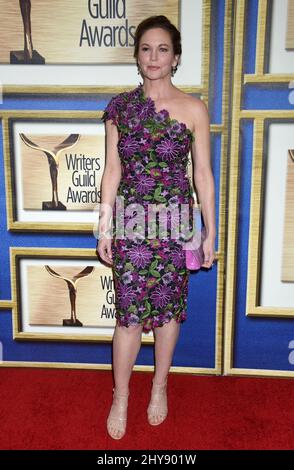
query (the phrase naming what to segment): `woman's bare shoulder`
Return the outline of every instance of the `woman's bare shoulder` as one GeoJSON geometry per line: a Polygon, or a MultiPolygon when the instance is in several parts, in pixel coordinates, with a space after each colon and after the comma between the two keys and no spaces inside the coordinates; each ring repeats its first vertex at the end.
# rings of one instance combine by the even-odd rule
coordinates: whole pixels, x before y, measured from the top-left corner
{"type": "Polygon", "coordinates": [[[206,123],[209,122],[209,114],[207,106],[205,102],[201,99],[191,94],[178,89],[177,90],[177,106],[181,109],[185,110],[185,112],[191,123],[193,122],[193,127],[195,127],[202,123],[206,123]]]}
{"type": "Polygon", "coordinates": [[[188,106],[193,109],[199,111],[197,112],[202,112],[207,111],[207,107],[204,101],[201,99],[189,93],[184,92],[180,89],[179,91],[181,95],[179,95],[179,99],[182,100],[182,104],[188,106]]]}
{"type": "Polygon", "coordinates": [[[178,104],[187,105],[191,107],[192,108],[196,108],[200,110],[203,109],[201,110],[207,109],[206,105],[203,100],[199,98],[194,96],[190,93],[185,92],[177,88],[175,93],[175,97],[178,101],[178,104]]]}

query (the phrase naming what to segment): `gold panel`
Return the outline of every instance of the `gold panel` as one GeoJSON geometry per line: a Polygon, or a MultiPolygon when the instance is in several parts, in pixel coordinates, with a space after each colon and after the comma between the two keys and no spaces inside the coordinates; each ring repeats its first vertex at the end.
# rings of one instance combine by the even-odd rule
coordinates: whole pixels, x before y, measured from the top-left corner
{"type": "MultiPolygon", "coordinates": [[[[17,231],[21,230],[40,231],[57,231],[66,232],[81,231],[91,233],[93,232],[93,224],[89,223],[63,222],[19,221],[16,214],[15,201],[14,175],[12,169],[12,144],[10,134],[10,123],[19,120],[37,121],[60,122],[64,122],[67,120],[86,123],[98,122],[98,120],[102,115],[102,111],[32,111],[4,111],[0,112],[0,117],[2,114],[3,131],[6,189],[7,222],[9,230],[17,231]]],[[[33,151],[27,147],[22,143],[21,148],[26,158],[23,168],[24,182],[28,182],[24,187],[24,200],[28,208],[37,209],[41,207],[41,201],[51,196],[50,189],[50,179],[47,160],[40,150],[40,152],[33,151]],[[30,189],[28,181],[31,175],[35,175],[37,171],[41,172],[38,177],[34,176],[34,181],[30,189]],[[33,163],[34,159],[38,159],[38,171],[33,163]],[[32,164],[34,167],[32,173],[32,164]]],[[[81,139],[83,144],[83,151],[86,151],[93,156],[100,150],[104,152],[104,145],[103,136],[89,136],[81,139]]],[[[74,185],[70,185],[70,175],[61,178],[66,190],[61,191],[63,200],[67,199],[68,195],[68,188],[74,189],[74,185]]],[[[48,136],[44,137],[38,135],[37,142],[41,144],[50,140],[51,144],[56,137],[48,136]]],[[[61,158],[60,165],[62,166],[66,165],[66,158],[61,158]]],[[[93,210],[97,204],[89,204],[88,210],[93,210]]],[[[78,152],[81,144],[80,141],[74,149],[78,152]]],[[[75,204],[75,210],[79,210],[80,205],[75,204]]],[[[70,203],[67,208],[72,209],[72,204],[70,203]]],[[[98,181],[99,179],[100,169],[97,176],[95,172],[98,181]]],[[[101,165],[103,169],[103,161],[101,165]]]]}
{"type": "Polygon", "coordinates": [[[294,49],[294,0],[288,0],[287,11],[287,24],[286,39],[285,48],[288,49],[294,49]]]}
{"type": "Polygon", "coordinates": [[[294,282],[294,149],[289,149],[287,159],[286,192],[285,201],[284,230],[283,249],[282,262],[282,282],[294,282]]]}
{"type": "MultiPolygon", "coordinates": [[[[62,333],[45,332],[47,333],[23,331],[21,297],[22,285],[25,281],[21,278],[19,264],[20,260],[46,260],[45,264],[66,278],[73,278],[72,273],[81,271],[82,267],[78,262],[87,260],[92,261],[91,265],[97,261],[97,255],[95,250],[75,248],[68,249],[54,248],[22,248],[10,247],[11,278],[14,307],[13,312],[13,331],[14,339],[23,340],[44,340],[102,342],[112,342],[112,334],[103,334],[93,335],[86,331],[81,334],[74,334],[74,332],[66,333],[66,326],[62,325],[62,320],[70,318],[70,305],[69,294],[61,279],[54,278],[45,270],[43,265],[28,266],[27,275],[27,285],[31,286],[26,295],[28,295],[29,315],[27,323],[31,326],[58,326],[62,327],[62,333]],[[37,276],[38,282],[38,289],[32,285],[37,276]],[[74,261],[75,267],[66,264],[67,260],[74,261]],[[61,260],[63,264],[57,267],[55,263],[61,260]],[[39,291],[43,286],[45,294],[39,291]],[[48,264],[48,259],[52,259],[52,263],[48,264]],[[53,291],[54,296],[48,298],[53,291]],[[45,308],[46,316],[42,315],[45,308]]],[[[99,314],[104,309],[100,299],[106,300],[106,295],[98,276],[106,276],[111,277],[111,268],[103,265],[101,272],[85,277],[77,288],[76,303],[77,320],[83,320],[83,328],[100,327],[114,328],[115,322],[111,317],[107,320],[103,317],[95,323],[95,313],[99,314]],[[78,299],[85,294],[82,301],[78,299]],[[99,285],[101,290],[99,295],[99,285]],[[81,289],[81,295],[78,294],[81,289]]],[[[143,334],[143,343],[152,343],[154,338],[149,335],[143,334]]]]}
{"type": "MultiPolygon", "coordinates": [[[[58,164],[58,190],[59,200],[63,202],[68,210],[77,211],[92,211],[100,201],[100,195],[96,188],[100,188],[104,165],[103,155],[105,144],[105,137],[101,134],[92,135],[74,134],[79,140],[68,148],[62,148],[58,153],[56,160],[58,164]]],[[[68,135],[47,135],[25,133],[25,138],[34,143],[39,149],[28,146],[24,141],[20,141],[20,154],[22,171],[23,195],[23,208],[29,210],[42,209],[42,200],[50,200],[52,192],[49,167],[46,156],[49,152],[55,158],[53,150],[59,145],[69,139],[68,135]]]]}
{"type": "MultiPolygon", "coordinates": [[[[152,15],[160,15],[163,11],[174,25],[179,28],[179,0],[144,1],[140,0],[123,0],[119,2],[110,0],[101,2],[90,1],[52,0],[48,1],[32,1],[30,17],[31,21],[31,39],[33,47],[44,60],[46,64],[74,64],[123,63],[128,64],[133,62],[134,33],[137,26],[143,19],[152,15]]],[[[0,63],[10,63],[10,52],[23,50],[24,27],[19,2],[15,0],[8,1],[0,0],[0,7],[2,22],[0,19],[0,63]]]]}

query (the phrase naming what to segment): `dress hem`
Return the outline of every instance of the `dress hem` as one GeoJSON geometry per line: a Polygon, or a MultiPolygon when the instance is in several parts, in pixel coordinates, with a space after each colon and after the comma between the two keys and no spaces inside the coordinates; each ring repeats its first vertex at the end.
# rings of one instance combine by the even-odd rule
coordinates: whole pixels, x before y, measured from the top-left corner
{"type": "Polygon", "coordinates": [[[187,318],[186,310],[184,310],[180,312],[180,314],[176,313],[162,321],[155,321],[151,318],[149,317],[140,321],[134,322],[129,322],[118,316],[116,316],[116,319],[119,326],[124,326],[128,328],[128,327],[133,326],[143,325],[143,330],[141,330],[145,333],[149,333],[152,330],[154,330],[154,328],[161,327],[165,324],[170,322],[173,318],[178,323],[183,323],[187,318]]]}

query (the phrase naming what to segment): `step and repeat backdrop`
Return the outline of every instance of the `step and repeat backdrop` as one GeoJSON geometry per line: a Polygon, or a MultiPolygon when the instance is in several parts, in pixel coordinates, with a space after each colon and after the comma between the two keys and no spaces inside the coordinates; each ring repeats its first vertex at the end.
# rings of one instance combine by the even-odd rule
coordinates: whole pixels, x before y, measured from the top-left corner
{"type": "MultiPolygon", "coordinates": [[[[105,158],[105,128],[100,116],[111,97],[122,91],[134,89],[143,78],[138,74],[134,55],[134,33],[138,24],[148,16],[164,14],[179,28],[182,36],[182,54],[177,72],[172,80],[177,87],[203,100],[208,106],[211,125],[211,159],[216,188],[217,262],[210,271],[202,269],[190,274],[187,320],[183,323],[172,366],[173,372],[197,374],[223,374],[292,375],[294,360],[290,353],[294,346],[293,323],[294,307],[294,186],[293,97],[290,84],[294,77],[294,1],[239,0],[170,0],[142,2],[138,0],[62,1],[40,2],[32,0],[0,1],[1,166],[0,205],[1,266],[0,275],[0,366],[111,368],[111,342],[115,324],[115,294],[111,268],[100,262],[96,252],[97,225],[101,195],[100,187],[105,158]]],[[[153,333],[143,334],[136,370],[153,370],[153,333]]],[[[190,155],[187,173],[192,182],[193,164],[190,155]]]]}

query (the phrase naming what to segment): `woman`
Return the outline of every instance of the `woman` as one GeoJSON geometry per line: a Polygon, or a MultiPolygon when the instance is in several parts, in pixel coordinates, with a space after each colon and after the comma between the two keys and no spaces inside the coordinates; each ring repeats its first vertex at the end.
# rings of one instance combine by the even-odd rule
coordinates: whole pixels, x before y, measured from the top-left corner
{"type": "Polygon", "coordinates": [[[210,160],[209,118],[207,108],[202,101],[179,90],[170,81],[176,71],[181,52],[181,34],[164,15],[148,17],[136,28],[134,57],[143,80],[135,89],[115,95],[107,105],[102,119],[106,121],[106,163],[101,185],[104,211],[100,211],[98,253],[102,260],[113,267],[114,282],[116,293],[116,313],[117,323],[113,338],[113,366],[114,378],[113,401],[107,421],[108,432],[113,439],[121,439],[126,431],[130,376],[140,348],[142,331],[154,330],[155,342],[155,369],[150,401],[147,412],[150,425],[158,425],[164,421],[167,415],[167,379],[179,333],[180,325],[186,318],[189,272],[185,264],[185,253],[182,242],[188,237],[150,237],[150,214],[156,205],[174,207],[187,206],[190,235],[193,228],[193,192],[186,174],[186,168],[190,147],[194,164],[194,180],[202,210],[207,235],[203,243],[205,258],[203,267],[210,268],[214,259],[215,225],[214,184],[210,160]],[[114,228],[120,221],[131,235],[124,238],[115,231],[111,234],[111,216],[114,228]],[[142,216],[136,224],[135,237],[130,215],[135,204],[137,209],[136,216],[142,216]],[[124,213],[118,209],[117,195],[124,199],[124,213]]]}

